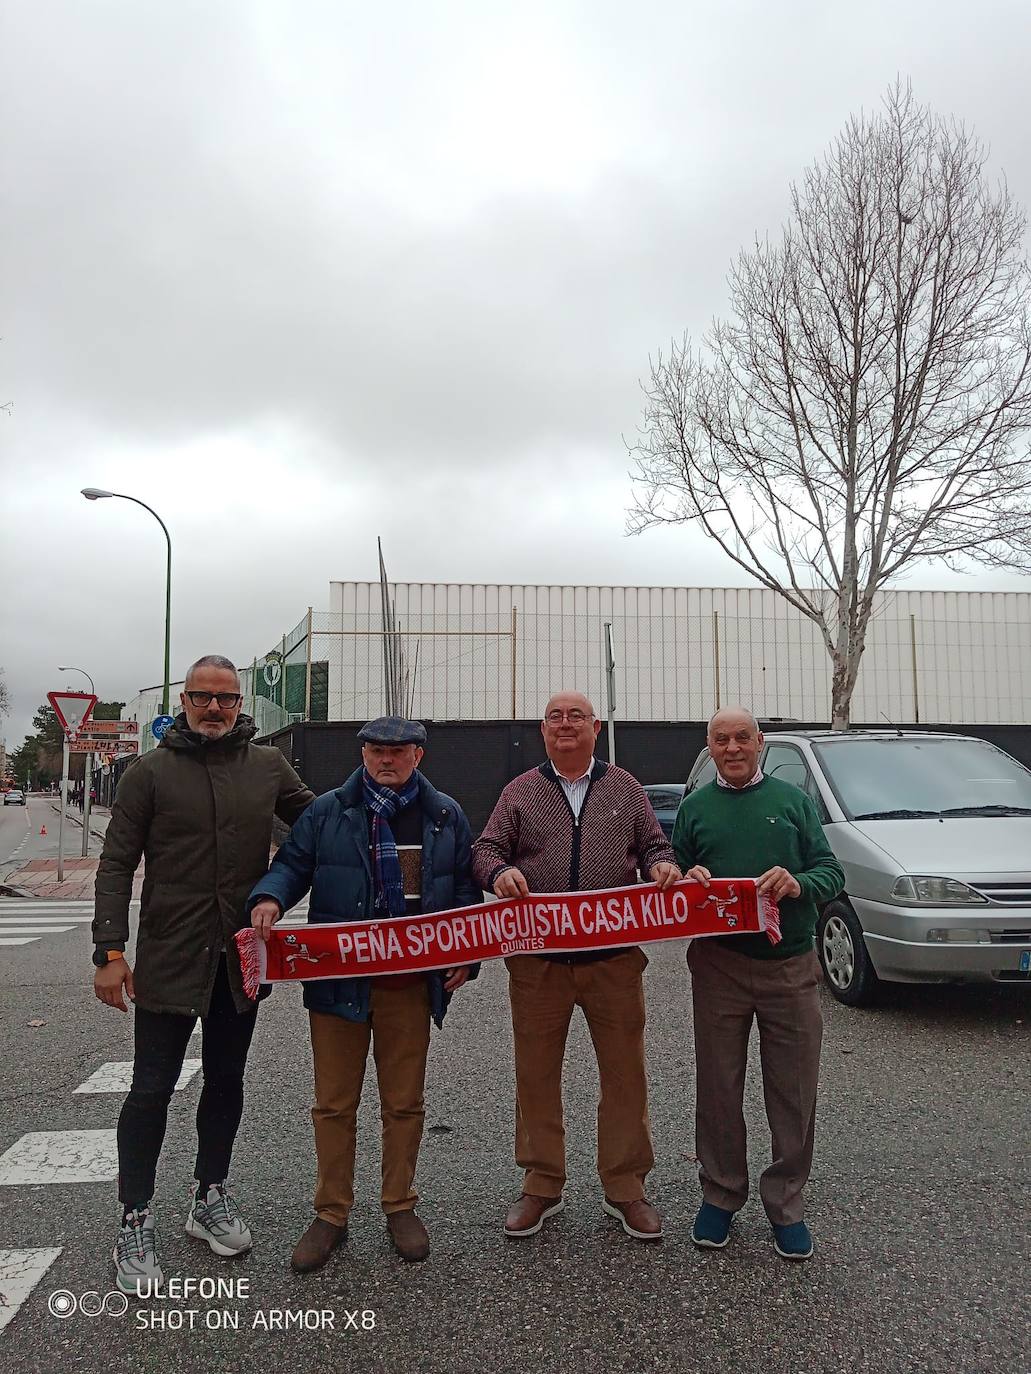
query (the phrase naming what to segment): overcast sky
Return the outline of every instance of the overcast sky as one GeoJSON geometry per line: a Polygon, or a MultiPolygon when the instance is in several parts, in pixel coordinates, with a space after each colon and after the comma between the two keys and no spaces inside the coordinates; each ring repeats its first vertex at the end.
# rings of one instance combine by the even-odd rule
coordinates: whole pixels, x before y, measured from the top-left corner
{"type": "MultiPolygon", "coordinates": [[[[78,489],[92,484],[130,493],[158,508],[173,536],[173,677],[203,651],[249,660],[328,597],[328,580],[375,578],[377,533],[396,580],[685,584],[741,582],[733,566],[695,534],[669,529],[630,539],[622,533],[630,492],[623,436],[634,433],[649,353],[686,329],[698,335],[726,303],[725,271],[736,248],[784,220],[790,184],[856,109],[874,107],[898,73],[912,81],[916,97],[975,126],[1021,202],[1031,201],[1026,92],[1031,10],[1024,1],[819,0],[470,3],[222,0],[11,0],[0,33],[1,196],[0,399],[11,407],[0,419],[0,652],[14,706],[0,730],[16,748],[47,690],[74,681],[55,670],[63,662],[88,668],[102,697],[126,698],[162,676],[164,545],[156,523],[129,502],[86,503],[78,489]]],[[[1030,581],[977,572],[968,587],[1031,586],[1030,581]]],[[[909,586],[956,585],[956,577],[930,568],[909,586]]]]}

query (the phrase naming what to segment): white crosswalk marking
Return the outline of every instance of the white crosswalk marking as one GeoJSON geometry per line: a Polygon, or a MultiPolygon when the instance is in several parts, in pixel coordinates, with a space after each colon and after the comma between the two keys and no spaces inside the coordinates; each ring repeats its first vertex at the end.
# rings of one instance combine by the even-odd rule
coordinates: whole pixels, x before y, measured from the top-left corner
{"type": "MultiPolygon", "coordinates": [[[[127,1093],[131,1086],[133,1067],[133,1061],[114,1061],[103,1064],[87,1080],[74,1090],[74,1094],[115,1093],[127,1093]]],[[[192,1078],[202,1068],[202,1060],[190,1058],[185,1060],[174,1090],[179,1092],[186,1087],[192,1078]]]]}
{"type": "Polygon", "coordinates": [[[21,921],[14,925],[6,925],[0,924],[0,934],[11,936],[26,936],[37,937],[47,934],[61,934],[75,928],[69,925],[58,925],[37,923],[29,924],[21,921]]]}
{"type": "Polygon", "coordinates": [[[112,1181],[118,1176],[116,1130],[79,1130],[32,1132],[21,1136],[0,1157],[0,1185],[46,1184],[112,1181]]]}
{"type": "MultiPolygon", "coordinates": [[[[0,900],[0,945],[26,945],[34,943],[45,936],[62,934],[82,928],[88,930],[93,920],[94,904],[92,900],[76,900],[5,898],[0,900]]],[[[135,898],[130,905],[130,914],[138,913],[139,901],[135,898]]]]}
{"type": "Polygon", "coordinates": [[[0,1331],[4,1328],[16,1314],[22,1304],[61,1253],[62,1246],[30,1249],[0,1249],[0,1331]]]}

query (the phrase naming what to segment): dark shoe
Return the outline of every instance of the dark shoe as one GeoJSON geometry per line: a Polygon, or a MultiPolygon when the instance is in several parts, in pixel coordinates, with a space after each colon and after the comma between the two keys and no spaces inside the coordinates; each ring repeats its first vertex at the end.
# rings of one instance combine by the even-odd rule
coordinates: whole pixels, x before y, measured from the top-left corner
{"type": "Polygon", "coordinates": [[[296,1246],[291,1257],[291,1268],[298,1273],[305,1273],[319,1269],[325,1265],[333,1251],[347,1239],[347,1225],[336,1225],[316,1216],[296,1246]]]}
{"type": "Polygon", "coordinates": [[[625,1232],[636,1239],[644,1241],[657,1241],[663,1238],[662,1221],[656,1209],[644,1198],[629,1202],[614,1202],[606,1197],[603,1200],[603,1209],[607,1214],[620,1220],[625,1232]]]}
{"type": "Polygon", "coordinates": [[[773,1225],[775,1251],[784,1259],[794,1261],[803,1261],[809,1259],[814,1252],[813,1238],[804,1220],[790,1225],[773,1225]]]}
{"type": "Polygon", "coordinates": [[[691,1238],[695,1245],[704,1248],[723,1248],[728,1244],[730,1227],[734,1215],[733,1211],[721,1208],[707,1202],[703,1202],[694,1221],[691,1238]]]}
{"type": "Polygon", "coordinates": [[[420,1262],[428,1257],[430,1249],[429,1236],[423,1223],[413,1210],[403,1210],[387,1216],[386,1225],[394,1248],[401,1258],[407,1262],[420,1262]]]}
{"type": "Polygon", "coordinates": [[[504,1226],[505,1234],[511,1238],[527,1237],[540,1231],[545,1220],[563,1210],[565,1205],[563,1198],[545,1198],[523,1193],[508,1211],[504,1226]]]}

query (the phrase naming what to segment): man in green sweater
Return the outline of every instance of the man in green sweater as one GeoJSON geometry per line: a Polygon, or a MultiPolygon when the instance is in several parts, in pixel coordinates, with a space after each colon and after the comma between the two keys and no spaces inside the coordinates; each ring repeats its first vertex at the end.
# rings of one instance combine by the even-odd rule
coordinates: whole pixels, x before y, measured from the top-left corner
{"type": "Polygon", "coordinates": [[[811,1170],[822,1025],[819,994],[821,975],[813,940],[819,906],[841,892],[845,876],[829,847],[813,801],[795,786],[762,774],[758,761],[764,738],[753,715],[742,707],[720,710],[708,724],[707,744],[718,774],[716,780],[685,797],[676,820],[672,845],[685,876],[707,886],[710,878],[754,877],[760,890],[779,902],[783,941],[773,946],[764,933],[692,940],[687,955],[692,976],[696,1071],[696,1146],[704,1200],[693,1225],[692,1239],[700,1247],[721,1248],[727,1244],[732,1216],[745,1204],[749,1187],[743,1097],[752,1018],[758,1022],[764,1096],[772,1138],[773,1161],[760,1177],[759,1192],[773,1228],[775,1251],[787,1260],[805,1260],[813,1253],[812,1237],[804,1220],[803,1189],[811,1170]]]}

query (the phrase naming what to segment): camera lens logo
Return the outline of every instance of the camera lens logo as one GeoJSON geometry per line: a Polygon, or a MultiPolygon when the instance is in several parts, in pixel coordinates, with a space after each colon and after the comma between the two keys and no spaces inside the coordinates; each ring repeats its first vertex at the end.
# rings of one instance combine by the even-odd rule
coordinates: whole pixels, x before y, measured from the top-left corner
{"type": "Polygon", "coordinates": [[[88,1291],[78,1296],[67,1290],[55,1290],[48,1298],[48,1308],[53,1317],[63,1320],[70,1318],[78,1311],[84,1317],[98,1317],[102,1315],[117,1317],[124,1315],[129,1305],[128,1298],[123,1292],[112,1290],[103,1295],[95,1291],[88,1291]]]}
{"type": "Polygon", "coordinates": [[[49,1296],[48,1307],[50,1312],[55,1318],[66,1319],[72,1316],[76,1312],[78,1304],[77,1299],[74,1295],[66,1290],[56,1290],[49,1296]]]}

